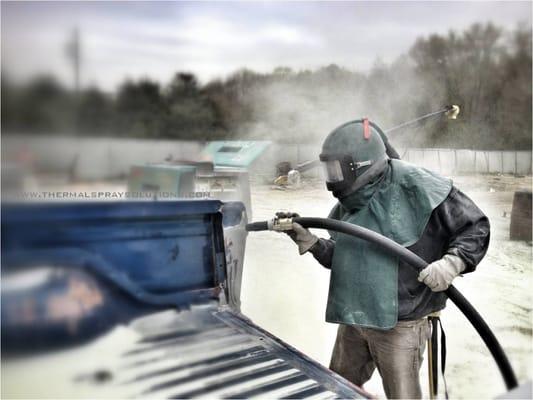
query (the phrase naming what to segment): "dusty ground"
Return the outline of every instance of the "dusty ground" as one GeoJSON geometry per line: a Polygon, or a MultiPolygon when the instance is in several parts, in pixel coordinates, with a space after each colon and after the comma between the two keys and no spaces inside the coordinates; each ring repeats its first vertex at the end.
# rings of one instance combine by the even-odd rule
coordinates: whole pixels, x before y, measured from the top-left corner
{"type": "MultiPolygon", "coordinates": [[[[492,236],[490,249],[476,272],[456,280],[455,285],[474,305],[493,329],[508,354],[521,383],[531,378],[533,371],[532,358],[532,286],[531,243],[509,241],[510,214],[514,190],[531,187],[531,177],[491,176],[455,177],[454,183],[472,198],[489,217],[492,225],[492,236]]],[[[328,363],[336,332],[336,325],[325,323],[324,317],[330,271],[323,268],[309,255],[299,256],[295,246],[285,235],[269,232],[260,232],[248,236],[242,292],[243,312],[264,327],[325,365],[328,363]]],[[[442,317],[448,340],[447,382],[451,398],[492,398],[506,390],[496,366],[480,338],[460,312],[450,301],[442,317]]],[[[304,216],[326,216],[335,201],[319,182],[306,182],[300,190],[273,190],[269,185],[254,186],[252,192],[254,220],[270,219],[277,210],[293,210],[304,216]]],[[[377,371],[365,388],[384,397],[377,371]]],[[[423,390],[427,392],[427,371],[424,366],[422,376],[423,390]]],[[[325,232],[315,231],[320,236],[325,232]]]]}

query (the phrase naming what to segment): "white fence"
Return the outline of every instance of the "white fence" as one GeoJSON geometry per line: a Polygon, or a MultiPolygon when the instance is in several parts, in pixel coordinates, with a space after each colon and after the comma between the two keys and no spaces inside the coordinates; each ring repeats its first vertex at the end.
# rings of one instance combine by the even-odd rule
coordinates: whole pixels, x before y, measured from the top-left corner
{"type": "MultiPolygon", "coordinates": [[[[397,149],[402,159],[409,162],[445,175],[501,173],[524,175],[532,175],[532,151],[488,151],[457,149],[424,149],[412,148],[410,149],[397,149]]],[[[277,162],[288,161],[293,165],[310,160],[317,159],[321,149],[316,145],[289,145],[273,144],[260,163],[253,169],[256,174],[272,175],[275,171],[274,167],[277,162]],[[270,168],[264,168],[266,160],[270,168]]],[[[316,171],[309,171],[311,175],[318,176],[316,171]]]]}
{"type": "Polygon", "coordinates": [[[531,174],[532,168],[532,155],[531,151],[489,151],[449,149],[405,149],[401,154],[403,159],[410,162],[444,174],[451,175],[474,173],[506,173],[523,175],[527,175],[531,174]]]}
{"type": "MultiPolygon", "coordinates": [[[[35,167],[38,171],[64,173],[77,180],[94,180],[118,178],[127,174],[131,165],[152,162],[162,162],[169,157],[176,159],[195,159],[205,144],[198,141],[185,141],[106,138],[79,138],[48,136],[5,136],[2,140],[2,162],[15,158],[17,154],[25,152],[31,155],[35,167]]],[[[486,151],[443,149],[398,149],[402,159],[446,175],[481,173],[506,173],[528,175],[532,174],[532,151],[486,151]]],[[[272,178],[276,171],[276,164],[282,161],[289,161],[293,166],[305,161],[318,159],[320,145],[289,145],[273,143],[265,153],[254,165],[251,171],[251,175],[272,178]]],[[[316,169],[307,173],[312,176],[319,176],[319,171],[316,169]]]]}

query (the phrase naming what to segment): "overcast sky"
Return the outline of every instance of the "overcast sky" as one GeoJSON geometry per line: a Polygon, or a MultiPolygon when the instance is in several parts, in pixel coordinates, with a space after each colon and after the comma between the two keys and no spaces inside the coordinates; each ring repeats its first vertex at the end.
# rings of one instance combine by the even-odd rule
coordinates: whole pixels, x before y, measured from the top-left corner
{"type": "Polygon", "coordinates": [[[80,28],[82,44],[82,82],[84,86],[94,84],[111,91],[127,77],[134,79],[146,76],[166,83],[177,69],[195,72],[202,81],[224,76],[242,67],[265,72],[281,65],[296,69],[313,68],[333,63],[353,69],[367,70],[379,56],[386,63],[407,51],[417,37],[435,32],[444,33],[451,29],[460,30],[475,22],[491,21],[503,27],[512,28],[521,23],[531,26],[531,2],[342,2],[291,2],[220,3],[198,2],[64,2],[14,3],[2,1],[2,72],[15,79],[25,79],[37,73],[52,73],[70,85],[73,73],[64,49],[70,33],[75,26],[80,28]]]}

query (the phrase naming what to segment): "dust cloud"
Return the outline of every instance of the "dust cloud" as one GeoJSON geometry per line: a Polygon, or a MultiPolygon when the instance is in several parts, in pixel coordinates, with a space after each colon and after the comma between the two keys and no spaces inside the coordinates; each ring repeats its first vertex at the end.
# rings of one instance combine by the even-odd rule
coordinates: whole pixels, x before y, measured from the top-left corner
{"type": "MultiPolygon", "coordinates": [[[[397,67],[394,77],[385,72],[388,67],[377,62],[372,72],[367,76],[333,65],[312,72],[308,71],[278,73],[268,82],[251,88],[245,95],[248,100],[254,116],[253,121],[238,125],[239,136],[257,139],[268,139],[280,143],[320,144],[332,129],[348,121],[367,117],[385,129],[418,116],[416,107],[410,97],[414,86],[423,89],[410,69],[397,67]],[[405,99],[400,108],[397,104],[399,99],[405,99]]],[[[426,104],[423,110],[435,111],[443,108],[443,96],[424,96],[432,99],[430,104],[426,104]]],[[[408,143],[400,136],[391,139],[395,145],[401,146],[408,143]]]]}

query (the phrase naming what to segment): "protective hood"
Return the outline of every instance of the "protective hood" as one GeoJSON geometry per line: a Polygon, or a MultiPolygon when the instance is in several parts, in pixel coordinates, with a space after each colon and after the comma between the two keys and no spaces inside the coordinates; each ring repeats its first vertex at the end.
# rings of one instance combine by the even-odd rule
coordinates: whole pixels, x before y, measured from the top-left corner
{"type": "MultiPolygon", "coordinates": [[[[340,200],[330,214],[330,218],[336,219],[361,226],[381,234],[406,247],[416,243],[423,233],[433,210],[446,199],[452,187],[451,180],[399,160],[391,160],[386,172],[377,181],[367,185],[356,192],[340,200]]],[[[398,310],[398,259],[384,252],[377,246],[368,243],[363,240],[342,234],[330,233],[336,242],[332,262],[326,319],[330,322],[384,329],[392,328],[397,324],[398,310]]]]}

